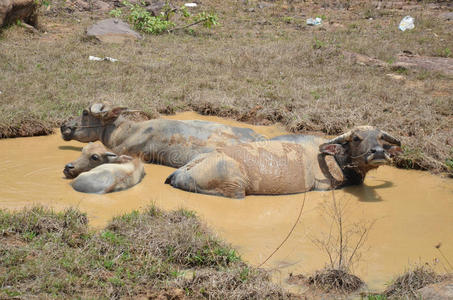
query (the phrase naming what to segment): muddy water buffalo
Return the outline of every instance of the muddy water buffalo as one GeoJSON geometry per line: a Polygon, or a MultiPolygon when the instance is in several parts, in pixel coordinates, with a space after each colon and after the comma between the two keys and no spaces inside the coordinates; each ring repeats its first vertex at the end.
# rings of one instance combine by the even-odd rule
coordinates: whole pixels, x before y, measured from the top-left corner
{"type": "Polygon", "coordinates": [[[82,149],[82,155],[76,160],[66,165],[63,171],[67,178],[75,178],[70,185],[77,191],[87,193],[96,193],[100,194],[118,191],[132,187],[141,181],[145,174],[143,164],[139,159],[124,155],[119,156],[109,151],[101,144],[90,143],[82,149]]]}
{"type": "Polygon", "coordinates": [[[65,165],[63,172],[66,178],[73,178],[77,177],[81,173],[86,172],[102,164],[109,163],[118,163],[119,156],[113,153],[108,151],[102,144],[98,143],[90,143],[84,147],[83,147],[81,156],[76,160],[65,165]]]}
{"type": "Polygon", "coordinates": [[[400,153],[400,141],[385,132],[370,126],[361,126],[330,140],[318,137],[290,135],[278,137],[268,141],[247,143],[219,148],[213,152],[199,155],[186,165],[178,169],[168,177],[165,183],[187,191],[224,196],[234,198],[242,198],[246,195],[257,194],[283,194],[298,193],[313,190],[326,190],[351,185],[362,184],[367,172],[391,161],[391,156],[400,153]]]}
{"type": "Polygon", "coordinates": [[[83,142],[91,142],[99,140],[107,147],[116,153],[142,157],[145,162],[157,163],[173,167],[181,167],[199,154],[213,151],[216,147],[225,146],[254,141],[264,140],[264,137],[247,128],[233,127],[216,123],[196,120],[182,121],[175,120],[157,119],[141,122],[135,122],[128,120],[120,114],[128,109],[119,107],[110,109],[106,104],[97,103],[84,110],[82,115],[71,120],[61,126],[62,135],[64,140],[77,140],[83,142]]]}

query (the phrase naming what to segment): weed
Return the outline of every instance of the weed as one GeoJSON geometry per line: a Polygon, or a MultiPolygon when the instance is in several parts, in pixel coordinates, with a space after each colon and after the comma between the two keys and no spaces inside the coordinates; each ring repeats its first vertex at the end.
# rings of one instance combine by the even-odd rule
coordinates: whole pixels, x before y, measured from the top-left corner
{"type": "Polygon", "coordinates": [[[360,258],[360,251],[366,241],[374,222],[361,222],[350,224],[346,222],[346,216],[347,202],[336,199],[334,191],[332,191],[332,203],[322,205],[322,211],[326,214],[330,227],[328,234],[322,238],[313,238],[312,241],[320,250],[325,252],[329,258],[329,262],[325,269],[317,272],[308,278],[307,282],[315,287],[327,290],[333,290],[345,292],[351,292],[356,290],[363,285],[363,281],[356,276],[350,273],[353,264],[358,262],[360,258]]]}
{"type": "Polygon", "coordinates": [[[417,298],[417,290],[426,286],[437,282],[441,280],[441,277],[435,273],[431,266],[427,264],[413,267],[403,274],[395,279],[391,285],[387,287],[384,293],[385,296],[391,298],[403,298],[408,296],[417,298]]]}
{"type": "Polygon", "coordinates": [[[201,12],[195,15],[190,14],[186,7],[184,6],[177,10],[173,10],[167,5],[162,13],[154,17],[142,4],[134,4],[124,0],[122,3],[128,9],[128,13],[125,16],[121,8],[117,8],[110,11],[110,15],[117,18],[124,16],[126,20],[132,24],[137,30],[150,34],[159,34],[167,32],[170,32],[181,29],[185,29],[198,24],[202,24],[204,27],[209,28],[218,25],[218,19],[217,14],[213,13],[201,12]],[[178,24],[170,20],[175,13],[179,13],[182,19],[186,21],[185,25],[178,24]]]}
{"type": "MultiPolygon", "coordinates": [[[[144,7],[139,4],[133,4],[123,0],[123,4],[129,9],[129,13],[126,17],[129,22],[133,24],[134,28],[140,31],[151,34],[159,34],[167,31],[176,25],[172,22],[167,20],[165,13],[158,16],[152,16],[144,7]]],[[[120,14],[117,9],[113,14],[120,14]]]]}
{"type": "Polygon", "coordinates": [[[314,50],[315,49],[320,49],[324,47],[325,47],[325,43],[315,38],[312,46],[314,50]]]}
{"type": "Polygon", "coordinates": [[[282,298],[285,294],[281,289],[271,284],[267,273],[244,264],[234,250],[215,238],[198,220],[194,214],[186,210],[164,212],[153,206],[142,212],[133,212],[116,218],[101,232],[88,232],[86,220],[79,211],[72,209],[59,213],[39,207],[12,213],[0,209],[0,248],[0,298],[16,297],[27,298],[38,295],[43,298],[83,298],[87,295],[94,298],[134,298],[140,296],[142,292],[162,294],[166,289],[183,289],[196,298],[203,297],[221,299],[229,298],[246,299],[250,296],[257,298],[282,298]],[[67,244],[67,230],[73,236],[85,236],[83,244],[67,244]],[[193,279],[186,279],[182,270],[194,271],[193,279]]]}
{"type": "Polygon", "coordinates": [[[387,300],[387,297],[385,295],[377,294],[375,295],[367,295],[365,299],[368,300],[387,300]]]}
{"type": "Polygon", "coordinates": [[[319,92],[317,91],[311,91],[310,94],[313,98],[315,100],[319,100],[321,96],[319,92]]]}

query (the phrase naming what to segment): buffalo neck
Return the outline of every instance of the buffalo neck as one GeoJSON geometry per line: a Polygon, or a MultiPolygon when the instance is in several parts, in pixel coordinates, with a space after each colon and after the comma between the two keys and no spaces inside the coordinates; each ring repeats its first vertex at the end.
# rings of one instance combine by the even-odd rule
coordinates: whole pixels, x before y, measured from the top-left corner
{"type": "Polygon", "coordinates": [[[374,167],[366,167],[365,165],[361,165],[356,162],[354,162],[350,159],[350,155],[347,155],[345,160],[345,157],[336,155],[335,159],[342,171],[345,179],[342,186],[354,185],[358,185],[363,183],[366,175],[369,170],[374,167]]]}
{"type": "Polygon", "coordinates": [[[364,170],[358,166],[354,165],[350,159],[346,159],[342,156],[335,155],[334,157],[336,162],[340,168],[342,172],[344,180],[340,181],[334,178],[329,169],[325,160],[327,154],[319,153],[318,156],[318,161],[320,168],[322,172],[327,178],[331,183],[331,188],[340,188],[345,186],[354,185],[358,185],[363,183],[365,176],[368,170],[364,170]]]}
{"type": "Polygon", "coordinates": [[[118,146],[122,144],[130,135],[129,133],[135,132],[136,125],[137,126],[135,122],[128,120],[121,116],[120,116],[112,123],[108,124],[102,128],[99,138],[102,143],[107,147],[113,150],[118,146]]]}

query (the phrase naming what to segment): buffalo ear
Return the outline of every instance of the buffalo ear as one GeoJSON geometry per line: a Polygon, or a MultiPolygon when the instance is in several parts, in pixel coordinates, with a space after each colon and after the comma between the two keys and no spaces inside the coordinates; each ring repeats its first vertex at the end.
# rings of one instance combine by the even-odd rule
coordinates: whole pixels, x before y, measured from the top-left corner
{"type": "Polygon", "coordinates": [[[116,107],[112,109],[107,113],[106,119],[111,120],[113,120],[119,117],[119,115],[124,111],[128,109],[125,107],[116,107]]]}
{"type": "Polygon", "coordinates": [[[335,155],[340,153],[344,150],[343,149],[342,145],[338,144],[330,144],[326,143],[319,146],[319,151],[324,154],[331,155],[335,155]]]}
{"type": "Polygon", "coordinates": [[[398,146],[392,146],[388,151],[389,154],[393,156],[399,155],[403,153],[402,149],[398,146]]]}
{"type": "Polygon", "coordinates": [[[126,155],[121,155],[120,157],[119,155],[118,162],[121,163],[125,163],[133,160],[133,157],[126,155]]]}
{"type": "Polygon", "coordinates": [[[111,163],[116,163],[119,157],[115,153],[109,152],[105,152],[104,154],[107,159],[108,162],[111,163]]]}

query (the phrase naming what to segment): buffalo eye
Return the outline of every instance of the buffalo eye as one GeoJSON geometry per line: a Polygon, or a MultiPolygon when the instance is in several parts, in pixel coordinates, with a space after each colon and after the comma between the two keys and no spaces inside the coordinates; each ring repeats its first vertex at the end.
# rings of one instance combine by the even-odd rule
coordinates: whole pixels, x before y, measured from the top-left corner
{"type": "Polygon", "coordinates": [[[99,160],[99,156],[97,154],[93,154],[91,157],[92,160],[94,161],[98,161],[99,160]]]}
{"type": "Polygon", "coordinates": [[[87,110],[83,110],[83,116],[87,116],[88,115],[88,111],[87,110]]]}
{"type": "Polygon", "coordinates": [[[360,142],[362,139],[360,137],[356,136],[354,136],[353,139],[354,142],[360,142]]]}
{"type": "Polygon", "coordinates": [[[384,144],[383,147],[385,150],[389,150],[392,146],[389,144],[384,144]]]}

